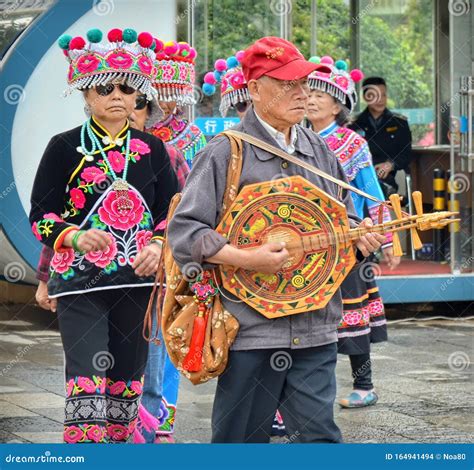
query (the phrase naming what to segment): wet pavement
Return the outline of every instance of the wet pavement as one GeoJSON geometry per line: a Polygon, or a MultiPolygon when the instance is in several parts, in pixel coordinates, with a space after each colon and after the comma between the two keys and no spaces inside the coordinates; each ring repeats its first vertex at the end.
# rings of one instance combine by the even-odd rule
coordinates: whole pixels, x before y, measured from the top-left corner
{"type": "MultiPolygon", "coordinates": [[[[474,427],[472,398],[474,373],[473,360],[474,320],[438,320],[395,323],[389,326],[390,341],[374,346],[372,355],[374,383],[380,398],[376,406],[363,409],[342,410],[336,405],[336,418],[346,442],[375,443],[423,442],[428,443],[441,442],[445,443],[474,442],[474,427]]],[[[60,337],[55,324],[54,315],[31,306],[15,305],[0,305],[0,442],[29,442],[46,443],[61,442],[64,394],[63,375],[63,355],[60,337]]],[[[215,382],[195,387],[183,379],[181,383],[175,435],[178,442],[207,443],[210,439],[210,420],[215,382]]],[[[350,368],[347,357],[339,355],[337,368],[338,396],[346,396],[351,390],[350,368]]]]}

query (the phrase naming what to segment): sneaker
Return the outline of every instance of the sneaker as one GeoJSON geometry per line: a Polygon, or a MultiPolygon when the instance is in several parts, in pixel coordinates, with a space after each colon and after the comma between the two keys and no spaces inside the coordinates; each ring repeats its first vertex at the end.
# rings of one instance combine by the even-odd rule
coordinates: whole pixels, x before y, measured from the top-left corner
{"type": "Polygon", "coordinates": [[[370,391],[363,399],[357,391],[353,391],[348,397],[340,400],[339,403],[342,408],[358,408],[370,406],[376,404],[378,400],[378,397],[375,391],[370,391]]]}
{"type": "Polygon", "coordinates": [[[154,443],[157,444],[172,444],[176,442],[171,434],[167,435],[161,434],[157,434],[154,443]]]}

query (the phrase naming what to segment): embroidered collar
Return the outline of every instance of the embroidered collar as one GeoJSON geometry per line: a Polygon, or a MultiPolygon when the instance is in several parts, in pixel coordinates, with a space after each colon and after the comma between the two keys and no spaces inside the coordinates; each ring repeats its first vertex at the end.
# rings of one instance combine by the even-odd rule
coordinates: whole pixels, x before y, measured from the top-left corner
{"type": "Polygon", "coordinates": [[[330,125],[320,131],[318,131],[318,134],[323,138],[325,138],[335,132],[339,127],[336,122],[337,121],[333,121],[330,125]]]}
{"type": "Polygon", "coordinates": [[[99,137],[104,145],[114,145],[122,146],[125,141],[126,134],[130,126],[128,118],[124,126],[114,138],[111,135],[96,119],[92,116],[90,120],[91,128],[94,133],[99,137]]]}

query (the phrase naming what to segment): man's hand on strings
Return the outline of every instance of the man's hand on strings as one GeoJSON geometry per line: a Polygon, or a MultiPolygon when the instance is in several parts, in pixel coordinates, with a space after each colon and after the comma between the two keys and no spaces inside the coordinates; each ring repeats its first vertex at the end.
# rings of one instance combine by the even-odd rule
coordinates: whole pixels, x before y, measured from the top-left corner
{"type": "MultiPolygon", "coordinates": [[[[382,244],[385,240],[385,236],[377,233],[367,233],[360,238],[356,243],[356,247],[357,247],[364,257],[368,257],[372,253],[378,250],[382,244]]],[[[359,224],[359,228],[365,228],[373,226],[373,222],[370,218],[366,218],[359,224]]]]}

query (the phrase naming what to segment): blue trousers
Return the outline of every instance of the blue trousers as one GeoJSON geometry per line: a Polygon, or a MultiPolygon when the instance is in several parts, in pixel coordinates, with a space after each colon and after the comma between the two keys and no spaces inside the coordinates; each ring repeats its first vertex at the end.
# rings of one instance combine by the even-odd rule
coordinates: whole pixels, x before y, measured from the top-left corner
{"type": "MultiPolygon", "coordinates": [[[[171,362],[168,356],[160,328],[159,333],[159,337],[161,344],[157,345],[151,341],[149,346],[148,355],[145,371],[145,377],[143,390],[142,403],[146,410],[159,420],[160,424],[159,433],[168,434],[172,434],[174,427],[174,419],[176,408],[179,384],[179,373],[171,362]]],[[[153,443],[155,439],[155,433],[142,430],[146,443],[153,443]]],[[[152,331],[155,331],[156,319],[154,315],[153,320],[152,331]]]]}

